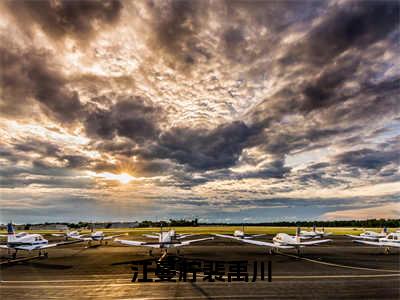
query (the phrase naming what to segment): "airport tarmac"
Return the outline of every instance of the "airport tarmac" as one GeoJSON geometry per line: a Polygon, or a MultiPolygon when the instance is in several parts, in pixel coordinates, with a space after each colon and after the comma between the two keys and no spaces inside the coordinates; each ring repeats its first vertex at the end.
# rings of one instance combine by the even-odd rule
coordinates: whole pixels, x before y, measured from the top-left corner
{"type": "MultiPolygon", "coordinates": [[[[220,238],[181,248],[179,255],[189,259],[220,261],[245,260],[249,262],[249,274],[252,273],[252,262],[272,261],[272,282],[258,278],[256,282],[205,282],[200,275],[195,282],[172,282],[132,283],[131,262],[149,258],[148,248],[130,247],[112,243],[106,246],[98,246],[86,247],[85,243],[80,243],[49,249],[49,257],[26,261],[15,264],[2,265],[0,271],[1,278],[0,291],[0,299],[91,299],[95,298],[110,299],[260,299],[268,298],[277,299],[312,299],[400,299],[400,254],[398,249],[388,255],[380,248],[353,244],[350,238],[334,235],[332,243],[315,247],[302,248],[301,258],[296,257],[296,252],[292,250],[283,251],[282,254],[269,255],[266,248],[260,247],[220,238]]],[[[176,249],[170,249],[171,255],[176,254],[176,249]]],[[[1,251],[0,256],[4,256],[7,251],[1,251]]],[[[27,256],[22,251],[18,257],[27,256]]],[[[155,256],[159,250],[153,250],[155,256]]],[[[271,240],[271,236],[264,239],[271,240]]]]}

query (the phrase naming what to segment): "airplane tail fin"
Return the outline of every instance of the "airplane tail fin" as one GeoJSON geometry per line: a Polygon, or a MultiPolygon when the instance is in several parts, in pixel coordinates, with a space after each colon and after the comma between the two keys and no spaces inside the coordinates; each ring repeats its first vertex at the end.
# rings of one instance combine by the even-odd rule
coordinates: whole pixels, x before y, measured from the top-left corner
{"type": "Polygon", "coordinates": [[[15,232],[13,226],[11,222],[7,224],[7,242],[13,242],[16,238],[15,232]]]}
{"type": "Polygon", "coordinates": [[[298,226],[296,229],[296,242],[299,243],[300,243],[301,239],[300,241],[300,234],[301,228],[298,226]]]}

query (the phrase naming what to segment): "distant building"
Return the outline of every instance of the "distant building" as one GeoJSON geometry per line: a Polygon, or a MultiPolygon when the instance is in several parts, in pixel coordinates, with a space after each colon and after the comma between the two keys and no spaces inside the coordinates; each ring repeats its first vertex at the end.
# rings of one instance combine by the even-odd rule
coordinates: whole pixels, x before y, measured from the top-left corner
{"type": "Polygon", "coordinates": [[[135,228],[139,226],[139,222],[112,222],[110,227],[108,228],[135,228]]]}
{"type": "Polygon", "coordinates": [[[30,230],[68,230],[68,226],[63,224],[35,224],[30,226],[30,230]]]}
{"type": "MultiPolygon", "coordinates": [[[[94,229],[103,229],[122,228],[134,228],[139,226],[139,222],[105,222],[103,223],[95,223],[92,225],[94,229]]],[[[90,228],[90,226],[87,227],[90,228]]]]}

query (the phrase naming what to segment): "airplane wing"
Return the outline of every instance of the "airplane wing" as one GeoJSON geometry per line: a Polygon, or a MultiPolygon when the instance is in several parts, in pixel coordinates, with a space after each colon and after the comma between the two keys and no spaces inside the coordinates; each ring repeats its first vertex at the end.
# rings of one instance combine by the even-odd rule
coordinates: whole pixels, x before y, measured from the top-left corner
{"type": "Polygon", "coordinates": [[[268,242],[260,241],[249,239],[242,239],[237,237],[225,235],[217,234],[215,234],[216,236],[226,238],[234,239],[242,242],[256,245],[261,246],[263,246],[275,248],[288,249],[295,248],[292,246],[287,246],[279,245],[272,243],[268,242]]]}
{"type": "Polygon", "coordinates": [[[208,240],[212,240],[215,238],[213,237],[208,237],[206,238],[197,239],[193,240],[183,241],[182,242],[178,244],[174,244],[175,247],[178,247],[188,245],[192,243],[208,240]]]}
{"type": "Polygon", "coordinates": [[[59,243],[52,243],[54,244],[37,245],[32,245],[20,246],[12,247],[15,249],[20,250],[24,250],[28,251],[37,250],[45,249],[58,246],[61,244],[59,243]]]}
{"type": "Polygon", "coordinates": [[[318,240],[303,242],[300,243],[300,245],[313,245],[320,244],[332,241],[331,239],[326,239],[324,240],[318,240]]]}
{"type": "Polygon", "coordinates": [[[243,242],[260,246],[270,247],[274,248],[287,249],[291,249],[295,247],[291,246],[287,246],[275,244],[270,242],[260,241],[248,239],[238,239],[243,242]]]}
{"type": "Polygon", "coordinates": [[[244,239],[250,239],[262,236],[265,236],[265,234],[255,234],[257,235],[252,235],[244,237],[244,239]]]}
{"type": "Polygon", "coordinates": [[[0,249],[10,249],[10,247],[6,245],[0,245],[0,249]]]}
{"type": "Polygon", "coordinates": [[[315,238],[311,236],[306,236],[300,235],[300,238],[304,240],[311,239],[315,238]]]}
{"type": "Polygon", "coordinates": [[[242,240],[241,238],[233,236],[220,234],[213,234],[218,237],[233,239],[236,240],[242,240]]]}
{"type": "Polygon", "coordinates": [[[159,237],[159,235],[144,234],[142,235],[149,238],[158,239],[159,237]]]}
{"type": "Polygon", "coordinates": [[[355,240],[353,241],[357,243],[361,243],[363,244],[376,246],[391,247],[400,247],[400,245],[399,243],[387,242],[377,242],[369,241],[359,240],[355,240]]]}
{"type": "Polygon", "coordinates": [[[155,244],[143,242],[143,241],[124,240],[119,239],[115,239],[115,243],[116,242],[126,245],[131,246],[142,246],[155,248],[159,248],[160,246],[160,244],[155,243],[155,244]]]}
{"type": "Polygon", "coordinates": [[[182,239],[195,235],[193,234],[184,234],[183,235],[179,235],[178,234],[177,239],[182,239]]]}
{"type": "Polygon", "coordinates": [[[378,237],[374,237],[370,236],[372,237],[367,236],[351,235],[347,234],[349,235],[345,235],[352,238],[365,240],[376,241],[380,238],[378,237]]]}
{"type": "Polygon", "coordinates": [[[107,236],[103,238],[103,240],[107,240],[112,239],[118,237],[128,235],[126,234],[118,234],[120,235],[107,236]]]}

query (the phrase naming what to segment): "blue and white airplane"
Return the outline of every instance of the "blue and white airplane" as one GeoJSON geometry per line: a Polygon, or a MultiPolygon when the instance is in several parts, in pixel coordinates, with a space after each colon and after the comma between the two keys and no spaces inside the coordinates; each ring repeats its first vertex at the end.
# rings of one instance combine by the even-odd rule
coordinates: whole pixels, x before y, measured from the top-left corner
{"type": "MultiPolygon", "coordinates": [[[[49,244],[48,240],[44,239],[42,235],[38,234],[34,234],[22,233],[16,234],[11,222],[7,226],[7,243],[4,245],[0,245],[0,249],[6,249],[10,250],[14,249],[15,251],[12,256],[15,260],[18,250],[28,251],[39,250],[39,257],[42,253],[42,250],[62,245],[67,244],[66,242],[56,243],[49,244]]],[[[47,252],[45,252],[44,255],[47,256],[47,252]]]]}

